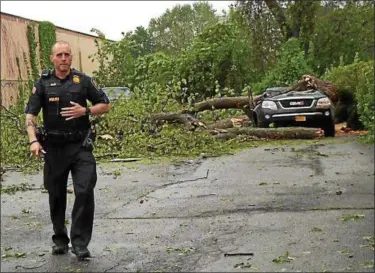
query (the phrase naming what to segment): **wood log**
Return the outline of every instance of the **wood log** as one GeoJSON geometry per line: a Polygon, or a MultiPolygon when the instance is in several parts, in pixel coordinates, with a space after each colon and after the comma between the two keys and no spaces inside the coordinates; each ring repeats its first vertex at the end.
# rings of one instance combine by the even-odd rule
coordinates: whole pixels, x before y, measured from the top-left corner
{"type": "Polygon", "coordinates": [[[233,123],[231,119],[232,118],[227,118],[229,119],[224,119],[212,124],[208,124],[207,127],[207,129],[211,130],[218,129],[224,129],[231,128],[233,127],[233,123]]]}
{"type": "Polygon", "coordinates": [[[154,114],[152,115],[151,124],[159,124],[166,121],[166,122],[171,123],[183,124],[185,125],[198,127],[198,126],[206,128],[206,125],[200,121],[190,114],[186,113],[170,112],[172,113],[162,113],[154,114]]]}
{"type": "MultiPolygon", "coordinates": [[[[247,96],[240,96],[236,97],[226,97],[216,98],[196,103],[195,104],[193,110],[193,112],[199,112],[207,110],[229,109],[244,109],[242,108],[248,105],[249,105],[249,97],[247,96]]],[[[260,98],[260,96],[256,96],[253,98],[255,102],[260,98]]]]}
{"type": "Polygon", "coordinates": [[[239,135],[244,135],[249,136],[254,138],[269,139],[314,139],[319,138],[323,136],[323,131],[319,128],[295,127],[270,128],[264,128],[242,127],[236,128],[228,128],[225,133],[223,130],[218,133],[213,131],[210,133],[215,134],[216,139],[228,139],[236,137],[239,135]]]}
{"type": "Polygon", "coordinates": [[[320,90],[326,93],[326,94],[331,100],[334,105],[338,102],[338,95],[339,90],[338,89],[334,84],[327,82],[321,80],[311,75],[306,74],[304,75],[303,75],[301,80],[296,83],[291,89],[291,90],[296,91],[305,91],[311,89],[315,89],[320,90]]]}
{"type": "Polygon", "coordinates": [[[211,130],[216,129],[224,129],[236,127],[240,127],[242,126],[249,121],[249,117],[246,115],[242,115],[244,116],[238,116],[231,118],[224,119],[212,124],[208,124],[207,127],[207,129],[211,130]]]}

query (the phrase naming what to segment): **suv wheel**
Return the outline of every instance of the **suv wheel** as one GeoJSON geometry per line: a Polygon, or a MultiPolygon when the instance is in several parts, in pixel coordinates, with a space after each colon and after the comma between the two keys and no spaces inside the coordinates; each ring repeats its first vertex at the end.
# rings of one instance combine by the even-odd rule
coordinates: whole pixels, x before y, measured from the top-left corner
{"type": "Polygon", "coordinates": [[[334,137],[335,135],[335,125],[333,120],[328,119],[328,120],[323,121],[322,128],[324,131],[324,136],[327,137],[334,137]]]}
{"type": "Polygon", "coordinates": [[[253,121],[254,127],[263,128],[267,128],[269,127],[269,123],[265,122],[260,122],[256,113],[254,111],[253,114],[253,121]]]}
{"type": "Polygon", "coordinates": [[[257,121],[257,127],[262,128],[269,128],[269,123],[267,122],[261,122],[257,121]]]}

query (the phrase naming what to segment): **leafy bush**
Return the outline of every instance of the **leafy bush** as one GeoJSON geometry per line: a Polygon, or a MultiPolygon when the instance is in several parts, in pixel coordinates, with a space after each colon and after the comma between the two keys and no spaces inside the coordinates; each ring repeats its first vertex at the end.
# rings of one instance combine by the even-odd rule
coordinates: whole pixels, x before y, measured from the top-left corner
{"type": "Polygon", "coordinates": [[[374,104],[374,61],[367,62],[358,62],[345,66],[340,66],[333,68],[326,73],[324,79],[333,83],[338,86],[340,90],[351,90],[354,94],[356,110],[358,112],[359,118],[367,130],[369,130],[369,135],[373,140],[374,126],[374,113],[375,109],[374,104]]]}
{"type": "Polygon", "coordinates": [[[1,160],[2,166],[9,165],[19,167],[26,170],[38,169],[39,162],[30,159],[28,140],[24,127],[25,121],[25,116],[24,112],[25,108],[25,102],[27,97],[30,93],[30,83],[24,83],[20,80],[19,85],[19,97],[17,103],[7,110],[3,108],[1,110],[1,128],[0,132],[1,136],[1,160]]]}
{"type": "MultiPolygon", "coordinates": [[[[119,100],[112,104],[111,110],[100,121],[98,128],[98,136],[109,134],[113,139],[96,138],[94,153],[98,155],[109,153],[116,154],[120,157],[140,157],[147,158],[199,156],[202,152],[207,155],[218,155],[225,154],[238,147],[239,142],[235,140],[225,142],[217,140],[207,132],[189,131],[181,125],[171,124],[165,124],[155,129],[150,123],[151,115],[163,111],[180,111],[182,106],[174,100],[167,99],[169,94],[164,93],[162,88],[156,86],[152,94],[142,95],[136,91],[133,97],[129,99],[119,100]]],[[[1,112],[1,157],[3,166],[15,166],[27,171],[33,171],[42,169],[42,162],[30,158],[28,139],[24,132],[24,126],[25,116],[24,111],[29,92],[23,92],[27,94],[24,99],[20,98],[17,104],[8,109],[1,112]]],[[[40,114],[38,124],[42,123],[40,114]]],[[[202,117],[208,114],[202,113],[202,117]]]]}
{"type": "Polygon", "coordinates": [[[374,142],[374,131],[375,127],[374,122],[375,122],[374,117],[375,109],[374,102],[375,98],[374,91],[374,62],[372,61],[367,63],[362,67],[359,79],[359,83],[356,89],[356,94],[358,103],[357,107],[361,122],[364,124],[365,128],[369,130],[369,138],[374,142]]]}
{"type": "Polygon", "coordinates": [[[296,83],[300,78],[304,74],[308,74],[312,72],[312,69],[309,67],[303,50],[301,50],[299,40],[295,38],[291,38],[286,42],[282,46],[277,61],[275,65],[267,74],[263,80],[259,83],[254,84],[253,88],[256,94],[261,93],[265,88],[273,86],[290,86],[296,83]]]}

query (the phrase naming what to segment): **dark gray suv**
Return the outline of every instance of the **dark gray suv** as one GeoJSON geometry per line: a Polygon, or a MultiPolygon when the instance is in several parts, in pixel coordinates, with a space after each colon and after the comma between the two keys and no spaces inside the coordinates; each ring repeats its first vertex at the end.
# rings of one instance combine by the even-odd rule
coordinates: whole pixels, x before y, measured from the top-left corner
{"type": "Polygon", "coordinates": [[[293,126],[314,127],[323,129],[326,137],[335,137],[334,108],[331,100],[329,98],[323,91],[313,89],[305,91],[291,91],[286,88],[280,88],[274,88],[266,89],[261,98],[257,101],[257,105],[252,109],[253,113],[253,118],[256,126],[266,128],[272,123],[277,127],[293,126]]]}

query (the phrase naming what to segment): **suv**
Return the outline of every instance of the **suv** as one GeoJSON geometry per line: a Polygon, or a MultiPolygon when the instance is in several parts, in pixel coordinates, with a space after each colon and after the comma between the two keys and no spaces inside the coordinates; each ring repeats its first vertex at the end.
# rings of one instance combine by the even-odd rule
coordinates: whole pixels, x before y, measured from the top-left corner
{"type": "Polygon", "coordinates": [[[289,126],[301,126],[322,128],[326,137],[335,137],[334,108],[332,102],[326,94],[322,91],[313,89],[305,91],[290,91],[286,88],[281,87],[279,88],[268,88],[265,91],[257,101],[256,105],[252,110],[254,123],[258,127],[268,128],[271,123],[278,127],[289,126]]]}
{"type": "Polygon", "coordinates": [[[107,96],[109,100],[113,102],[124,97],[126,97],[125,98],[130,96],[130,89],[127,87],[103,87],[102,90],[107,96]]]}

